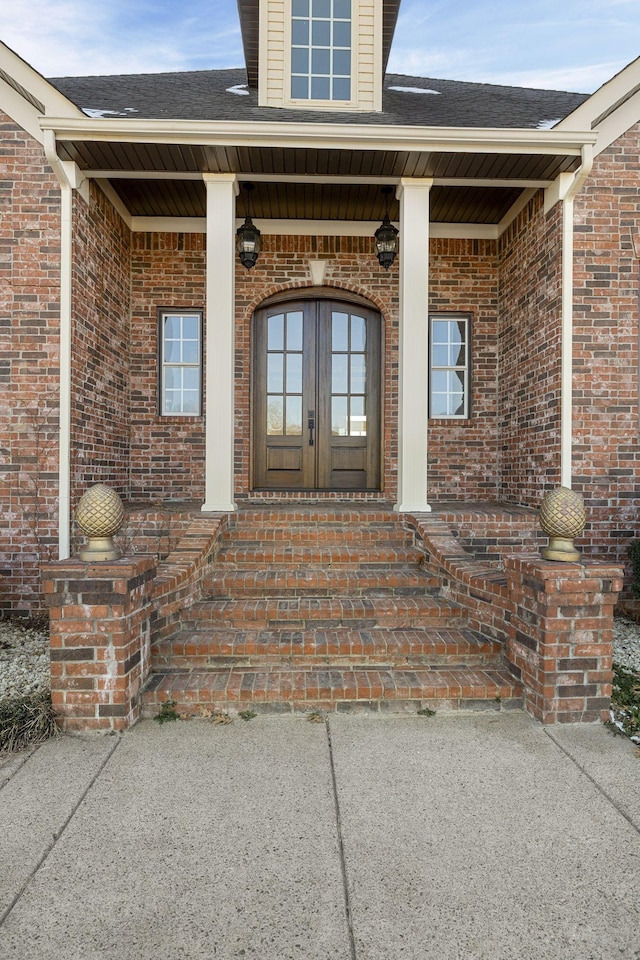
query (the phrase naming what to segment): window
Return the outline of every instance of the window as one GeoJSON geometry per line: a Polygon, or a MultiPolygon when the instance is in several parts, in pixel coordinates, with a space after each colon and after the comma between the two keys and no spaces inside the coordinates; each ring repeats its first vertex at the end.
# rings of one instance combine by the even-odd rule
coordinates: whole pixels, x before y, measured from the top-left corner
{"type": "Polygon", "coordinates": [[[468,316],[439,316],[430,317],[430,348],[430,406],[429,415],[433,418],[454,418],[463,419],[469,417],[469,334],[470,320],[468,316]]]}
{"type": "Polygon", "coordinates": [[[291,99],[330,101],[349,101],[351,97],[351,0],[292,0],[291,99]]]}
{"type": "Polygon", "coordinates": [[[168,416],[197,416],[201,414],[202,352],[202,311],[188,312],[161,310],[159,316],[160,372],[160,414],[168,416]]]}

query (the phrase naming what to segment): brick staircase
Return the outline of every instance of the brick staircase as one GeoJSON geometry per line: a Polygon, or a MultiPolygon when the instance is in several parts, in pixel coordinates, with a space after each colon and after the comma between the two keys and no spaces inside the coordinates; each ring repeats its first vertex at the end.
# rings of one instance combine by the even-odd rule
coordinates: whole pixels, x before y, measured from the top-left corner
{"type": "Polygon", "coordinates": [[[427,572],[411,526],[385,506],[284,506],[243,509],[231,519],[220,549],[203,582],[202,600],[190,608],[177,635],[152,645],[151,672],[143,693],[143,711],[150,717],[167,698],[176,702],[178,711],[196,713],[202,708],[213,712],[264,711],[394,710],[415,712],[420,708],[493,708],[521,706],[521,690],[502,662],[502,646],[469,630],[463,608],[441,596],[437,579],[427,572]]]}

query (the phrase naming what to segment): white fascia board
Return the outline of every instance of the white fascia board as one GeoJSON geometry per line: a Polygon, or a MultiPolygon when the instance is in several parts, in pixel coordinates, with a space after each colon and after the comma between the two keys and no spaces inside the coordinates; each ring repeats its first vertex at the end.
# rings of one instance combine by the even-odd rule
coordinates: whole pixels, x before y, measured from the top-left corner
{"type": "Polygon", "coordinates": [[[16,82],[44,106],[46,115],[52,115],[61,118],[82,120],[86,115],[38,72],[5,44],[0,41],[0,68],[16,82]]]}
{"type": "Polygon", "coordinates": [[[0,110],[13,120],[19,127],[41,144],[44,144],[44,135],[39,123],[39,112],[35,107],[8,84],[0,78],[0,110]]]}
{"type": "MultiPolygon", "coordinates": [[[[271,220],[254,218],[254,222],[263,235],[304,236],[372,236],[379,225],[379,221],[323,221],[301,220],[271,220]]],[[[128,224],[133,232],[206,233],[206,218],[136,217],[130,217],[128,224]]],[[[498,226],[490,224],[459,223],[433,223],[430,227],[430,236],[436,238],[487,239],[492,240],[498,238],[498,226]]],[[[236,227],[242,224],[242,218],[237,218],[236,227]]]]}
{"type": "Polygon", "coordinates": [[[591,129],[599,135],[593,149],[596,156],[631,127],[640,121],[640,58],[637,58],[597,90],[583,103],[552,129],[556,131],[573,131],[591,129]]]}
{"type": "Polygon", "coordinates": [[[595,143],[596,133],[580,131],[486,128],[440,128],[384,125],[217,121],[100,119],[88,118],[46,117],[42,120],[43,129],[53,130],[59,140],[70,139],[92,141],[165,143],[228,146],[371,150],[412,150],[452,152],[521,153],[540,155],[558,155],[580,156],[583,145],[595,143]]]}

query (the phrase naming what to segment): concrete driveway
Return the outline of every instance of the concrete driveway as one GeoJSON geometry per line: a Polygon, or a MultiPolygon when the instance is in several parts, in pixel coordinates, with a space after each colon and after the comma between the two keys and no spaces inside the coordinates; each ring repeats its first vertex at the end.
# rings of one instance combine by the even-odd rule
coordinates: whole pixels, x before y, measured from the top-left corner
{"type": "Polygon", "coordinates": [[[147,720],[122,736],[53,741],[32,753],[0,762],[0,957],[24,960],[177,960],[290,960],[589,960],[640,960],[640,763],[632,745],[598,726],[542,727],[523,714],[439,715],[433,718],[334,716],[325,724],[294,717],[264,717],[218,726],[202,720],[161,725],[147,720]]]}

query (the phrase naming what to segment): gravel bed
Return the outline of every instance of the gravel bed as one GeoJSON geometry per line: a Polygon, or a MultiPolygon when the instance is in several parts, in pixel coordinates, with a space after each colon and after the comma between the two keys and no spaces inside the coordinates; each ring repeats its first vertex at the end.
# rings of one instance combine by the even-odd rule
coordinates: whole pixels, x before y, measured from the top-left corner
{"type": "MultiPolygon", "coordinates": [[[[49,667],[48,630],[45,624],[32,621],[23,622],[17,619],[0,620],[0,699],[46,691],[49,687],[49,667]]],[[[640,624],[624,618],[617,618],[614,622],[614,661],[640,674],[640,624]]]]}

